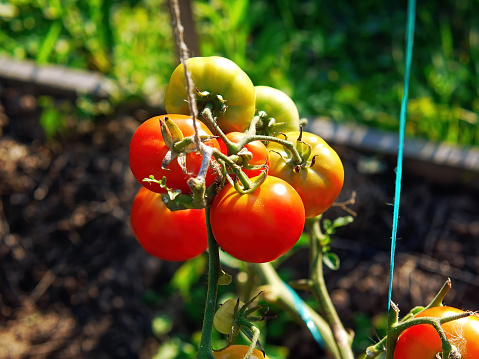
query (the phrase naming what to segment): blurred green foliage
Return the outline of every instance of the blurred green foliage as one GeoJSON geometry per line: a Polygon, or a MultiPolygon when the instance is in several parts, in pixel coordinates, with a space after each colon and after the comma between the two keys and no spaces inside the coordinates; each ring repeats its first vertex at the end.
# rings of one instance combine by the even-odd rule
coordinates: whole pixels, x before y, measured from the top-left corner
{"type": "Polygon", "coordinates": [[[172,38],[169,9],[165,1],[149,0],[93,0],[89,1],[71,0],[9,0],[5,2],[0,0],[0,55],[7,55],[20,59],[34,59],[38,64],[50,63],[102,72],[117,81],[121,90],[120,101],[141,97],[150,104],[157,105],[162,103],[165,86],[177,62],[176,51],[172,38]]]}
{"type": "MultiPolygon", "coordinates": [[[[256,85],[270,85],[284,90],[294,99],[303,117],[327,117],[339,122],[351,121],[387,130],[397,130],[404,71],[403,56],[406,14],[406,2],[385,2],[377,0],[328,2],[316,0],[192,0],[202,56],[221,55],[233,60],[248,73],[256,85]]],[[[173,42],[167,0],[94,0],[90,1],[68,0],[0,0],[0,52],[18,58],[31,58],[40,63],[55,63],[100,71],[115,79],[123,90],[121,100],[139,97],[154,105],[161,104],[164,89],[177,62],[176,48],[173,42]]],[[[407,134],[462,144],[479,144],[479,26],[474,16],[479,12],[479,0],[428,0],[418,2],[407,130],[407,134]]]]}
{"type": "MultiPolygon", "coordinates": [[[[161,292],[151,289],[146,291],[141,299],[142,304],[155,310],[156,314],[151,323],[152,332],[158,342],[158,347],[152,359],[187,359],[195,357],[201,338],[201,331],[204,312],[201,308],[206,299],[205,285],[207,281],[206,269],[207,255],[203,254],[193,259],[179,264],[174,275],[167,285],[161,288],[161,292]]],[[[218,303],[222,303],[231,298],[237,298],[240,292],[245,292],[241,288],[245,286],[249,288],[249,284],[241,282],[239,273],[245,273],[246,263],[226,258],[222,255],[223,266],[228,267],[228,271],[234,274],[236,286],[218,286],[218,303]],[[235,266],[229,267],[223,260],[235,266]],[[236,268],[236,264],[243,269],[236,268]]],[[[266,338],[273,332],[277,337],[284,333],[284,327],[278,327],[276,319],[274,321],[258,322],[261,332],[260,340],[265,343],[266,350],[270,359],[278,359],[287,358],[288,348],[282,345],[267,343],[266,338]]],[[[224,347],[227,343],[225,335],[213,329],[213,347],[217,349],[224,347]]],[[[280,323],[285,323],[292,320],[289,316],[278,308],[274,307],[271,312],[280,314],[281,319],[280,323]]],[[[249,345],[248,341],[244,335],[240,335],[235,343],[249,345]]],[[[261,296],[258,303],[268,305],[261,296]]],[[[254,275],[250,279],[256,282],[254,275]]]]}
{"type": "MultiPolygon", "coordinates": [[[[369,0],[360,2],[344,1],[329,2],[312,0],[297,0],[259,1],[239,0],[233,1],[238,9],[248,8],[246,12],[238,11],[231,15],[231,7],[228,1],[200,0],[195,2],[198,19],[197,24],[202,41],[201,50],[203,55],[221,54],[238,62],[250,76],[256,85],[268,85],[283,89],[294,99],[303,117],[325,116],[340,122],[351,121],[386,130],[398,130],[404,71],[404,44],[406,13],[406,2],[386,2],[369,0]],[[238,18],[245,23],[239,27],[238,18]]],[[[475,0],[418,1],[413,65],[409,96],[410,97],[407,134],[462,144],[479,144],[479,27],[473,14],[479,14],[479,2],[475,0]]]]}

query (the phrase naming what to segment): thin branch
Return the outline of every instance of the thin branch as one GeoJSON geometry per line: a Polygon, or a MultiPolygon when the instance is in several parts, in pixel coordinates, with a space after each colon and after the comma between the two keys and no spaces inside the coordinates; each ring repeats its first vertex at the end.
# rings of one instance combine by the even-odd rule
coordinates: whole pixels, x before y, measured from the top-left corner
{"type": "Polygon", "coordinates": [[[180,7],[177,0],[170,0],[170,5],[172,16],[172,23],[174,31],[175,39],[179,52],[180,60],[184,68],[184,71],[186,83],[186,87],[188,98],[188,103],[191,115],[193,119],[193,125],[195,132],[194,141],[199,152],[203,155],[203,150],[200,145],[200,140],[196,122],[198,112],[197,107],[196,98],[194,92],[195,86],[187,66],[187,60],[189,57],[189,50],[184,40],[184,28],[181,23],[180,16],[180,7]]]}

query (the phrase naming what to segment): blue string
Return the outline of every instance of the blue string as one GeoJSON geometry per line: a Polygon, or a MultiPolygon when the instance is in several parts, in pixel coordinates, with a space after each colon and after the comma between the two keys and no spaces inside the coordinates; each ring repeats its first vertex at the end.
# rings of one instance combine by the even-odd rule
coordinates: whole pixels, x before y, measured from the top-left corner
{"type": "Polygon", "coordinates": [[[311,316],[310,312],[301,298],[290,286],[284,283],[289,290],[293,298],[293,302],[296,310],[304,322],[311,333],[313,337],[319,346],[324,349],[325,345],[324,341],[315,323],[311,316]]]}
{"type": "Polygon", "coordinates": [[[406,119],[407,102],[411,67],[414,37],[416,0],[408,0],[407,22],[406,29],[406,46],[405,63],[404,86],[403,95],[401,105],[400,118],[399,141],[397,162],[395,192],[393,218],[393,223],[391,243],[390,279],[389,283],[388,304],[388,311],[390,310],[392,294],[392,288],[394,268],[394,261],[396,245],[398,219],[399,215],[399,208],[401,189],[402,168],[403,160],[404,138],[406,119]]]}

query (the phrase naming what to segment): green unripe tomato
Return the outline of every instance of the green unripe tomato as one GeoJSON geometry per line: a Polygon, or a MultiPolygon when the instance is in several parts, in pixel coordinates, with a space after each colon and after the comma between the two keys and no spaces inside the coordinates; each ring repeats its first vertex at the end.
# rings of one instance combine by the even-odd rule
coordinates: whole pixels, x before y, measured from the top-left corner
{"type": "Polygon", "coordinates": [[[263,131],[267,134],[275,136],[281,132],[300,131],[299,120],[300,120],[298,110],[294,102],[287,94],[280,90],[267,86],[255,86],[256,100],[256,110],[266,112],[268,118],[274,118],[278,125],[271,128],[267,128],[263,131]]]}
{"type": "MultiPolygon", "coordinates": [[[[229,299],[222,304],[216,312],[214,317],[213,324],[217,331],[223,334],[229,334],[231,331],[235,317],[235,307],[238,299],[229,299]]],[[[240,309],[245,303],[241,301],[239,301],[238,309],[240,309]]]]}

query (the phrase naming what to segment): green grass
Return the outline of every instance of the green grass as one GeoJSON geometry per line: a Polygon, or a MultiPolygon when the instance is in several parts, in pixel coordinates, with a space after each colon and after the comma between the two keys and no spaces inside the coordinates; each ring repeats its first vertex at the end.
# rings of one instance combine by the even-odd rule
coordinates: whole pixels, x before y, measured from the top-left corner
{"type": "MultiPolygon", "coordinates": [[[[327,117],[338,122],[355,122],[386,130],[397,131],[404,70],[403,58],[406,4],[402,2],[389,3],[377,0],[328,2],[315,0],[194,0],[195,27],[200,37],[200,48],[203,55],[222,55],[233,60],[248,73],[256,85],[270,85],[286,91],[295,101],[303,117],[327,117]]],[[[54,63],[100,71],[117,80],[122,90],[116,101],[126,101],[132,98],[140,98],[152,105],[161,104],[164,90],[170,75],[177,63],[176,49],[172,40],[169,11],[165,1],[151,0],[94,0],[90,1],[68,0],[0,1],[0,52],[18,58],[31,58],[40,63],[54,63]]],[[[474,0],[430,0],[418,2],[407,130],[408,135],[465,145],[479,145],[479,27],[473,16],[479,12],[479,2],[474,0]]]]}

